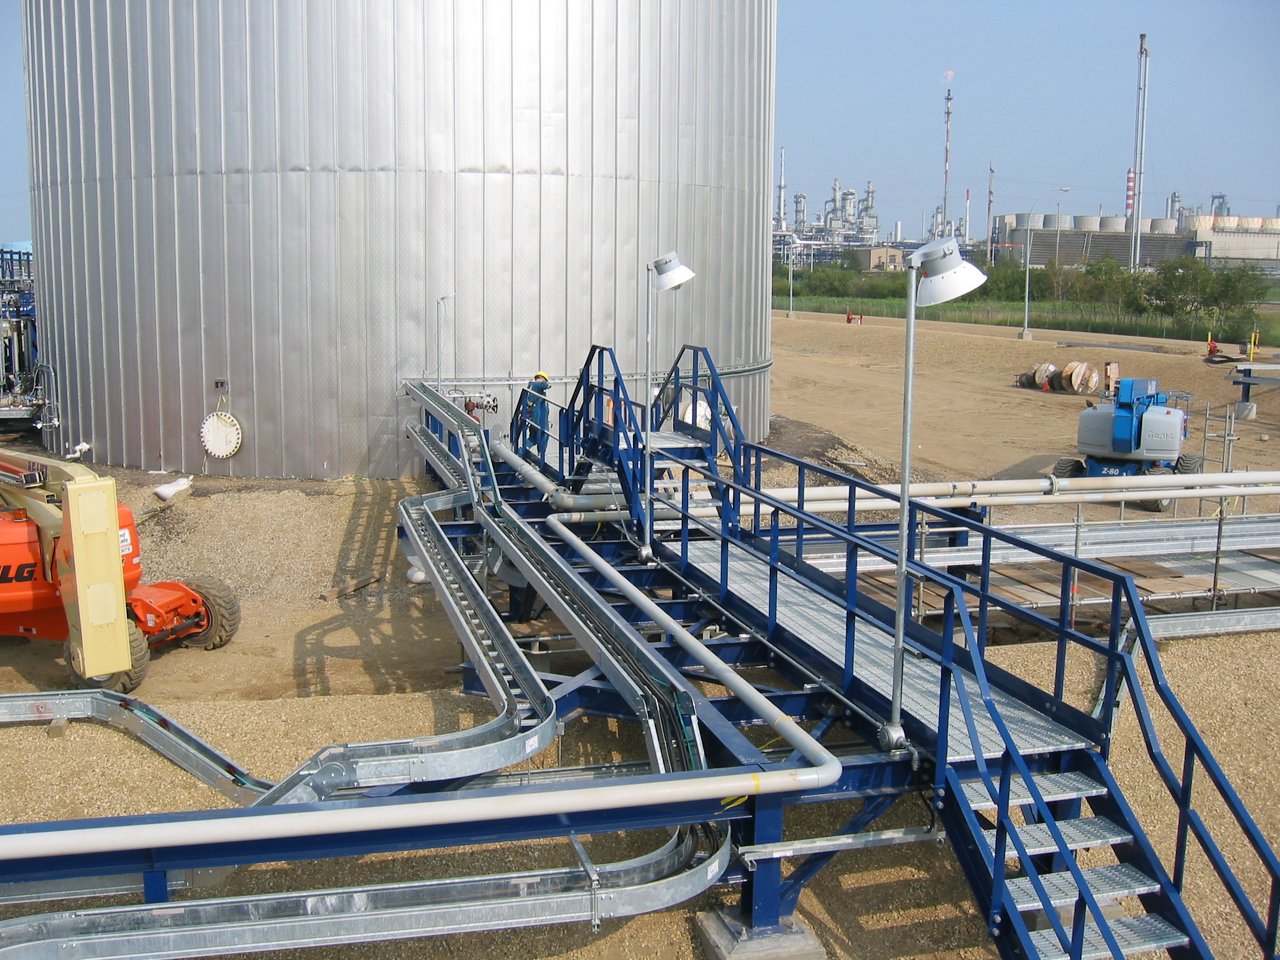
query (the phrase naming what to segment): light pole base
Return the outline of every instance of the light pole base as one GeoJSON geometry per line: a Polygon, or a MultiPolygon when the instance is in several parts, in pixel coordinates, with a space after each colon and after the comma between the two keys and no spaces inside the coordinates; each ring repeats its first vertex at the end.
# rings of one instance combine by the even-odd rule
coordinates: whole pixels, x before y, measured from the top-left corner
{"type": "Polygon", "coordinates": [[[1025,341],[1029,341],[1033,339],[1032,332],[1030,329],[1023,329],[1019,334],[1019,339],[1025,341]]]}

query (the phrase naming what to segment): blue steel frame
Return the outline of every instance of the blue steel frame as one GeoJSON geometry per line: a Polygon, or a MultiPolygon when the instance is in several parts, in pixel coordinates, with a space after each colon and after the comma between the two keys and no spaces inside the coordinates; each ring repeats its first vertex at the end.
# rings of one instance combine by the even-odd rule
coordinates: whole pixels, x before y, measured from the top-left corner
{"type": "MultiPolygon", "coordinates": [[[[918,652],[936,658],[942,667],[937,728],[935,794],[944,799],[957,797],[958,773],[947,760],[950,689],[954,679],[971,741],[976,742],[973,704],[959,670],[972,671],[983,705],[994,720],[1005,746],[997,781],[978,750],[975,765],[990,795],[997,801],[998,839],[994,881],[971,875],[975,890],[991,881],[990,915],[1020,925],[1023,918],[1003,900],[1004,843],[1020,843],[1014,831],[1008,784],[1014,774],[1027,779],[1037,815],[1047,826],[1061,850],[1067,849],[1050,807],[1030,778],[1030,771],[991,695],[992,683],[1029,703],[1036,688],[987,662],[985,646],[993,610],[1057,638],[1051,710],[1055,720],[1089,738],[1098,748],[1092,759],[1099,775],[1123,804],[1105,767],[1121,681],[1133,692],[1142,736],[1149,756],[1177,809],[1178,837],[1169,874],[1139,829],[1137,843],[1167,888],[1182,890],[1190,839],[1193,835],[1266,957],[1275,957],[1280,916],[1280,862],[1164,678],[1156,647],[1132,578],[1108,567],[1043,548],[959,514],[908,501],[909,529],[917,530],[928,517],[982,544],[977,583],[925,565],[916,556],[918,538],[906,565],[911,586],[928,585],[944,594],[941,629],[934,631],[919,622],[908,623],[908,641],[918,652]],[[991,554],[996,541],[1013,545],[1059,568],[1058,616],[1052,619],[992,589],[991,554]],[[1222,853],[1194,799],[1195,770],[1203,769],[1216,795],[1257,856],[1257,866],[1268,881],[1266,904],[1261,910],[1252,903],[1239,876],[1222,853]],[[1068,648],[1077,647],[1105,661],[1104,707],[1098,724],[1063,698],[1068,648]],[[1133,656],[1119,648],[1123,624],[1130,617],[1159,703],[1184,743],[1181,776],[1166,758],[1133,656]],[[1074,628],[1071,617],[1073,589],[1081,575],[1109,585],[1112,599],[1105,644],[1074,628]],[[977,623],[970,617],[970,604],[977,604],[977,623]]],[[[847,691],[857,686],[853,671],[854,623],[859,617],[891,632],[893,609],[858,593],[856,570],[860,554],[897,560],[892,546],[859,533],[855,510],[858,497],[894,498],[890,491],[752,443],[730,445],[733,478],[727,478],[711,463],[674,457],[682,471],[681,497],[662,501],[681,515],[678,550],[667,547],[664,554],[688,573],[688,542],[693,531],[720,541],[722,559],[718,581],[719,599],[727,603],[730,595],[728,553],[731,543],[769,565],[769,608],[761,626],[766,637],[786,640],[777,619],[778,577],[786,575],[846,610],[845,660],[842,679],[847,691]],[[805,538],[814,534],[845,545],[847,575],[842,584],[803,563],[805,538]],[[816,479],[847,490],[848,522],[844,528],[804,509],[806,487],[816,479]],[[762,491],[762,464],[772,458],[797,468],[799,496],[794,507],[762,491]],[[717,525],[698,519],[690,513],[689,480],[696,475],[713,485],[722,508],[717,525]],[[778,519],[784,515],[794,523],[784,533],[778,519]],[[767,532],[761,523],[764,509],[771,510],[767,532]],[[747,496],[754,502],[744,518],[742,503],[747,496]],[[784,561],[783,542],[792,558],[784,561]]],[[[1067,934],[1053,909],[1047,911],[1062,947],[1077,956],[1085,911],[1078,911],[1076,928],[1067,934]]],[[[1087,914],[1099,924],[1110,949],[1120,951],[1099,904],[1081,883],[1087,914]]],[[[1050,902],[1024,848],[1018,850],[1043,904],[1050,902]]],[[[708,390],[713,403],[729,406],[721,384],[713,374],[708,390]]],[[[1187,923],[1193,946],[1208,955],[1193,923],[1187,923]]],[[[1073,857],[1064,857],[1077,881],[1082,880],[1073,857]]],[[[659,427],[675,406],[662,407],[659,427]]]]}
{"type": "MultiPolygon", "coordinates": [[[[967,575],[930,567],[917,556],[919,538],[907,563],[909,581],[943,598],[937,617],[908,623],[907,644],[941,667],[936,738],[923,723],[907,728],[934,757],[932,789],[944,821],[976,831],[972,810],[957,802],[962,775],[978,775],[996,802],[997,852],[993,862],[961,857],[961,863],[990,918],[1025,939],[1021,916],[1004,901],[1003,850],[1011,842],[1028,868],[1042,903],[1048,900],[1034,863],[1016,837],[1009,785],[1016,774],[1028,779],[1035,811],[1061,844],[1057,806],[1045,800],[1028,776],[1042,761],[1021,756],[992,696],[996,688],[1027,702],[1037,702],[1094,746],[1068,759],[1111,788],[1118,815],[1132,822],[1106,766],[1120,683],[1129,686],[1149,757],[1177,807],[1179,830],[1172,868],[1158,877],[1175,890],[1184,884],[1191,837],[1210,861],[1266,956],[1275,956],[1280,899],[1280,862],[1169,688],[1132,579],[1106,567],[1057,553],[985,526],[971,517],[909,501],[910,530],[933,522],[981,544],[981,563],[967,575]],[[991,618],[997,612],[1055,639],[1052,694],[986,661],[986,644],[991,618]],[[991,557],[994,543],[1012,544],[1058,568],[1058,614],[1048,616],[1002,594],[992,578],[991,557]],[[1219,848],[1195,798],[1196,775],[1201,771],[1254,851],[1269,887],[1266,905],[1257,908],[1219,848]],[[993,717],[1004,746],[997,760],[950,761],[949,698],[954,681],[969,742],[975,741],[975,719],[980,708],[993,717]],[[1068,649],[1080,649],[1106,663],[1106,705],[1099,720],[1067,701],[1064,691],[1068,649]],[[1071,589],[1079,576],[1110,584],[1112,599],[1104,641],[1078,630],[1070,616],[1071,589]],[[1155,697],[1148,701],[1135,658],[1120,649],[1121,627],[1132,617],[1155,697]],[[1166,757],[1152,715],[1158,705],[1182,742],[1181,773],[1166,757]]],[[[745,642],[724,641],[723,649],[751,663],[773,648],[832,678],[828,692],[868,706],[838,719],[870,727],[886,699],[865,687],[853,673],[854,625],[860,620],[892,631],[892,608],[858,588],[860,558],[897,559],[881,524],[859,524],[855,508],[859,498],[884,498],[884,489],[743,440],[723,386],[705,351],[687,346],[657,393],[655,423],[692,437],[711,455],[700,458],[665,452],[684,480],[678,497],[654,497],[681,517],[677,534],[654,543],[661,556],[754,630],[745,642]],[[787,576],[846,611],[845,662],[833,665],[791,636],[778,619],[778,585],[787,576]],[[730,550],[744,550],[767,565],[770,587],[767,611],[751,609],[734,595],[727,560],[730,550]],[[849,508],[843,525],[805,509],[806,492],[816,486],[843,486],[849,508]],[[765,462],[793,465],[799,476],[798,504],[785,503],[762,489],[765,462]],[[719,542],[722,560],[718,581],[699,576],[687,562],[694,535],[719,542]],[[843,579],[824,574],[805,559],[806,544],[842,547],[848,573],[843,579]],[[714,523],[692,515],[689,482],[696,476],[707,480],[721,509],[714,523]],[[715,414],[709,432],[678,419],[682,399],[701,397],[715,414]]],[[[865,830],[893,799],[920,786],[913,757],[899,754],[851,753],[840,781],[825,790],[789,795],[618,810],[241,843],[189,844],[161,849],[144,844],[114,853],[5,861],[5,880],[33,880],[143,872],[149,901],[165,898],[164,873],[169,870],[337,856],[717,821],[731,823],[740,843],[771,843],[782,839],[786,805],[861,798],[865,805],[845,826],[849,832],[865,830]]],[[[611,351],[594,346],[560,425],[566,445],[557,455],[563,476],[575,476],[578,458],[609,453],[631,492],[641,487],[640,425],[611,351]]],[[[221,810],[0,827],[0,837],[116,826],[264,817],[307,809],[401,805],[560,787],[492,788],[445,782],[376,790],[364,797],[270,809],[221,810]]],[[[752,928],[772,929],[792,910],[802,887],[831,856],[820,855],[800,864],[784,884],[780,860],[765,860],[745,876],[744,920],[752,928]]],[[[454,478],[469,488],[476,511],[498,509],[506,486],[481,443],[477,468],[463,453],[480,429],[428,413],[423,426],[476,470],[454,478]]],[[[754,720],[726,701],[706,701],[697,712],[715,742],[710,756],[726,770],[758,771],[770,762],[732,730],[754,720]]],[[[565,715],[608,702],[608,690],[591,672],[553,684],[565,715]]],[[[1071,931],[1047,911],[1062,948],[1077,957],[1083,916],[1090,915],[1106,930],[1105,915],[1086,889],[1071,931]]],[[[696,774],[634,776],[637,797],[664,780],[696,774]]],[[[679,673],[685,667],[672,645],[659,642],[651,647],[679,673]]],[[[801,717],[811,702],[771,690],[801,717]]],[[[834,724],[830,714],[813,731],[822,737],[834,724]]],[[[1160,865],[1145,838],[1139,842],[1144,857],[1160,865]]],[[[1195,951],[1208,955],[1189,920],[1195,951]]]]}

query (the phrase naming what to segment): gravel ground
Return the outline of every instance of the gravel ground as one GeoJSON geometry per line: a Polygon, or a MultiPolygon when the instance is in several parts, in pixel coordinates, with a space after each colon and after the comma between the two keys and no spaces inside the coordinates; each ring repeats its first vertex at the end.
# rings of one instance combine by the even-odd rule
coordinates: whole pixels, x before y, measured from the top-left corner
{"type": "MultiPolygon", "coordinates": [[[[149,580],[211,572],[225,579],[241,600],[245,618],[239,637],[219,651],[175,649],[159,652],[140,694],[261,777],[280,778],[326,743],[404,737],[453,729],[485,720],[484,704],[457,692],[458,645],[429,588],[409,586],[395,539],[395,503],[418,488],[414,483],[355,480],[329,483],[195,478],[192,489],[162,509],[150,489],[165,478],[103,467],[117,477],[122,498],[143,519],[140,529],[149,580]],[[372,573],[377,582],[327,602],[320,592],[372,573]]],[[[1011,378],[1040,359],[1122,359],[1126,376],[1153,376],[1218,404],[1233,397],[1221,370],[1200,364],[1195,344],[1157,355],[1060,346],[1045,333],[1032,345],[1011,339],[1008,332],[923,323],[918,353],[919,477],[1016,476],[1052,463],[1070,441],[1081,400],[1014,390],[1011,378]]],[[[859,467],[875,480],[893,480],[901,415],[900,324],[873,319],[850,329],[833,317],[775,321],[774,440],[791,451],[859,467]]],[[[841,854],[804,892],[798,912],[834,958],[966,958],[995,956],[949,848],[922,843],[906,848],[841,854]]],[[[121,734],[76,723],[59,739],[38,728],[13,728],[0,735],[0,759],[22,774],[0,798],[0,821],[9,822],[226,806],[226,801],[121,734]]],[[[1266,668],[1277,634],[1183,641],[1166,646],[1162,659],[1168,679],[1268,837],[1280,837],[1276,745],[1269,733],[1280,721],[1280,673],[1266,668]]],[[[694,911],[734,903],[733,890],[716,890],[677,910],[603,924],[599,931],[580,925],[265,955],[323,960],[407,957],[701,958],[693,926],[694,911]]],[[[231,895],[385,880],[510,870],[573,860],[567,844],[551,842],[293,866],[265,865],[240,872],[215,891],[231,895]]],[[[1117,733],[1112,766],[1157,846],[1165,848],[1176,826],[1166,792],[1145,773],[1149,767],[1128,706],[1117,733]]],[[[592,719],[571,724],[557,747],[532,764],[595,762],[635,755],[639,747],[632,727],[592,719]]],[[[0,691],[59,688],[66,679],[58,648],[38,642],[0,641],[0,691]]],[[[1221,957],[1253,955],[1218,894],[1193,879],[1189,892],[1221,957]]],[[[1237,463],[1280,468],[1276,402],[1261,400],[1258,420],[1241,424],[1237,463]]],[[[815,837],[836,830],[849,810],[826,805],[789,813],[789,832],[815,837]]],[[[1007,647],[996,652],[999,661],[1045,683],[1043,649],[1007,647]]],[[[926,823],[924,806],[908,798],[877,826],[926,823]]],[[[1220,840],[1234,861],[1247,862],[1249,851],[1225,828],[1220,840]]],[[[1086,665],[1072,674],[1079,696],[1092,692],[1093,675],[1086,665]]],[[[1175,767],[1181,764],[1181,744],[1162,726],[1163,745],[1175,767]]],[[[618,837],[592,838],[592,853],[623,850],[618,837]]]]}

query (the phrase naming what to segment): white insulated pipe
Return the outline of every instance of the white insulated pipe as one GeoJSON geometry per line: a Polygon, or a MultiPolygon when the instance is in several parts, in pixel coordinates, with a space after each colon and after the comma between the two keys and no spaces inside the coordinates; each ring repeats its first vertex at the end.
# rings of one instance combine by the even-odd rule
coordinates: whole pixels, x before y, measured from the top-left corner
{"type": "Polygon", "coordinates": [[[0,861],[38,857],[77,855],[137,849],[178,847],[195,843],[240,843],[375,830],[416,828],[520,817],[548,816],[649,805],[677,804],[730,797],[793,792],[824,787],[836,782],[843,770],[841,762],[656,605],[571,532],[559,520],[618,519],[618,511],[554,515],[547,522],[595,568],[657,622],[716,680],[745,702],[813,766],[803,769],[680,775],[648,785],[640,792],[631,784],[562,787],[552,791],[525,790],[504,795],[342,809],[268,813],[246,816],[217,810],[201,820],[165,821],[18,834],[0,839],[0,861]]]}
{"type": "MultiPolygon", "coordinates": [[[[969,506],[1015,506],[1078,503],[1142,502],[1158,499],[1219,499],[1225,497],[1270,495],[1280,495],[1280,489],[1270,490],[1253,486],[1224,486],[1184,489],[1154,488],[1142,490],[1119,490],[1056,494],[1014,494],[971,497],[956,497],[920,498],[919,502],[931,507],[945,508],[969,506]]],[[[899,501],[879,498],[858,504],[857,510],[895,510],[899,501]]],[[[848,508],[833,501],[805,507],[806,511],[816,513],[845,512],[848,508]]]]}
{"type": "MultiPolygon", "coordinates": [[[[1280,471],[1248,471],[1206,474],[1166,474],[1113,477],[1042,478],[911,483],[908,487],[910,499],[923,500],[936,507],[1018,505],[1053,502],[1058,503],[1139,501],[1152,499],[1148,491],[1162,490],[1160,499],[1257,495],[1268,493],[1255,487],[1280,483],[1280,471]],[[1087,495],[1100,491],[1128,491],[1132,495],[1102,497],[1087,495]],[[1165,490],[1186,490],[1178,495],[1165,490]]],[[[546,495],[557,510],[599,509],[622,506],[615,495],[577,495],[568,493],[504,445],[496,443],[490,448],[527,482],[546,495]]],[[[817,514],[847,512],[849,490],[847,486],[818,486],[805,488],[805,511],[817,514]]],[[[860,493],[855,504],[856,511],[897,509],[898,484],[876,485],[895,499],[860,493]]],[[[793,506],[799,501],[799,487],[764,488],[763,493],[793,506]]],[[[719,511],[710,504],[691,508],[693,516],[712,516],[719,511]]],[[[743,494],[741,511],[746,512],[754,505],[753,497],[743,494]]],[[[679,515],[674,511],[665,519],[679,515]]]]}
{"type": "MultiPolygon", "coordinates": [[[[627,505],[621,491],[604,494],[574,494],[565,490],[501,442],[495,441],[490,446],[491,453],[509,465],[524,481],[544,495],[555,509],[562,511],[596,510],[607,509],[623,510],[627,505]]],[[[655,481],[655,488],[679,489],[680,481],[655,481]]],[[[713,516],[718,512],[712,507],[706,506],[693,511],[696,516],[713,516]]],[[[655,518],[669,519],[679,515],[674,511],[658,509],[655,513],[655,518]]]]}
{"type": "Polygon", "coordinates": [[[552,515],[547,518],[547,525],[629,600],[672,636],[673,640],[701,666],[706,670],[713,680],[728,689],[814,766],[809,771],[783,771],[759,774],[759,779],[789,773],[804,773],[811,780],[802,787],[786,787],[785,790],[816,788],[830,785],[841,775],[841,762],[794,721],[720,659],[648,596],[617,571],[601,556],[565,526],[565,522],[588,523],[615,520],[624,515],[616,511],[594,511],[552,515]]]}
{"type": "MultiPolygon", "coordinates": [[[[985,494],[1070,492],[1115,489],[1145,489],[1230,484],[1280,484],[1280,471],[1247,471],[1241,472],[1202,474],[1163,474],[1126,477],[1087,477],[1059,478],[1051,477],[1005,480],[950,481],[909,484],[909,498],[977,496],[985,494]]],[[[806,506],[812,501],[838,500],[847,503],[848,487],[823,485],[804,489],[806,506]]],[[[763,491],[776,498],[795,504],[799,496],[799,487],[769,488],[763,491]]],[[[876,485],[896,498],[901,487],[897,483],[876,485]]]]}
{"type": "Polygon", "coordinates": [[[563,489],[503,443],[495,440],[490,443],[490,451],[509,466],[527,483],[545,496],[556,510],[570,510],[620,508],[626,505],[621,493],[613,494],[573,494],[563,489]]]}

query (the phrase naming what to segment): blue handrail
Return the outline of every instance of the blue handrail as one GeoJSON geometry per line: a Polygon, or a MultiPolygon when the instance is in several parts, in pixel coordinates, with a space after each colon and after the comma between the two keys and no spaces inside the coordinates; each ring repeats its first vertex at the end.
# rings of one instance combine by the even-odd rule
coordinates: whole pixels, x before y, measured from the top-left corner
{"type": "Polygon", "coordinates": [[[1125,659],[1125,681],[1131,693],[1148,755],[1178,808],[1179,820],[1173,870],[1174,884],[1181,890],[1187,862],[1188,834],[1193,834],[1232,898],[1266,958],[1276,957],[1280,924],[1280,859],[1239,797],[1169,685],[1160,662],[1158,651],[1131,578],[1125,577],[1124,590],[1134,618],[1135,631],[1145,659],[1152,689],[1184,739],[1182,775],[1177,774],[1161,747],[1160,739],[1132,656],[1125,659]],[[1194,806],[1195,771],[1197,764],[1202,767],[1210,782],[1258,858],[1259,864],[1269,880],[1269,893],[1265,919],[1255,908],[1237,874],[1213,839],[1207,823],[1194,806]]]}
{"type": "MultiPolygon", "coordinates": [[[[654,403],[654,423],[659,429],[668,422],[695,436],[706,436],[709,446],[709,459],[714,462],[722,450],[727,454],[738,472],[741,468],[741,452],[746,443],[745,436],[729,396],[717,369],[706,348],[687,344],[682,347],[664,380],[659,385],[654,403]],[[709,414],[709,426],[705,428],[698,423],[700,404],[709,414]],[[689,412],[690,420],[683,419],[683,410],[689,412]]],[[[734,477],[741,482],[744,478],[736,472],[734,477]]]]}
{"type": "MultiPolygon", "coordinates": [[[[999,611],[1057,639],[1053,689],[1057,720],[1090,739],[1099,758],[1107,758],[1121,677],[1133,692],[1135,708],[1149,757],[1177,806],[1180,826],[1170,874],[1142,836],[1136,839],[1164,883],[1181,890],[1191,836],[1195,837],[1266,957],[1275,957],[1280,914],[1280,861],[1167,684],[1133,579],[1101,564],[1059,553],[952,512],[908,500],[909,529],[932,520],[979,538],[981,558],[976,583],[927,566],[913,555],[907,558],[908,585],[928,585],[943,596],[943,633],[909,622],[908,641],[926,652],[930,642],[943,667],[938,724],[938,790],[956,789],[958,781],[946,761],[951,738],[948,728],[952,681],[971,743],[976,743],[975,710],[961,666],[972,672],[980,700],[1005,746],[995,774],[979,750],[974,750],[979,776],[997,804],[998,847],[1013,843],[1044,906],[1047,896],[1013,828],[1008,792],[1011,776],[1022,776],[1038,814],[1064,853],[1066,844],[994,700],[986,660],[985,639],[992,612],[999,611]],[[1218,846],[1193,801],[1196,767],[1200,767],[1254,852],[1270,887],[1266,907],[1260,912],[1218,846]],[[1048,617],[992,584],[992,546],[1007,544],[1058,567],[1057,617],[1048,617]],[[1105,703],[1095,726],[1065,700],[1067,651],[1073,645],[1105,662],[1105,703]],[[1133,656],[1119,648],[1125,607],[1132,618],[1156,696],[1184,740],[1181,775],[1164,755],[1133,656]],[[1076,629],[1070,615],[1073,586],[1082,575],[1111,588],[1106,640],[1098,640],[1076,629]],[[972,620],[967,599],[977,604],[977,625],[972,620]]],[[[680,498],[654,497],[681,516],[681,558],[687,558],[689,533],[700,529],[722,540],[722,592],[728,592],[728,549],[746,550],[770,566],[769,630],[776,628],[778,582],[783,575],[803,582],[812,592],[844,607],[849,626],[845,641],[851,643],[855,619],[888,628],[884,605],[876,606],[853,587],[860,555],[896,561],[894,544],[866,533],[852,511],[859,497],[897,500],[892,491],[745,440],[713,364],[703,348],[686,346],[660,386],[651,411],[655,423],[702,431],[710,455],[706,461],[669,456],[687,478],[680,498]],[[847,561],[846,583],[837,589],[826,585],[804,561],[806,543],[818,539],[843,547],[847,561]],[[844,525],[806,510],[806,498],[814,486],[844,486],[850,516],[844,525]],[[762,492],[760,481],[766,459],[797,470],[798,503],[794,506],[762,492]],[[722,516],[714,523],[694,516],[688,489],[691,474],[707,479],[722,516]],[[780,518],[787,518],[792,561],[782,562],[780,518]],[[696,425],[699,399],[713,411],[709,430],[696,425]],[[733,466],[730,477],[720,474],[715,457],[722,450],[733,466]],[[691,411],[692,424],[681,420],[682,408],[691,411]],[[741,514],[744,500],[752,501],[746,517],[741,514]],[[753,548],[753,536],[766,545],[753,548]]],[[[611,351],[594,346],[569,409],[576,439],[584,422],[603,422],[598,408],[590,417],[590,398],[606,393],[614,399],[613,443],[621,467],[636,491],[640,478],[640,424],[611,351]],[[597,381],[589,384],[594,359],[597,381]]],[[[1063,857],[1081,885],[1080,907],[1070,932],[1047,910],[1061,947],[1076,953],[1086,914],[1097,918],[1108,948],[1119,951],[1096,901],[1083,884],[1072,856],[1063,857]]],[[[1005,902],[1003,884],[996,884],[991,910],[1023,923],[1005,902]]],[[[1016,694],[1018,679],[1001,670],[999,687],[1016,694]]],[[[1194,946],[1204,949],[1193,921],[1183,918],[1194,946]]],[[[852,668],[851,651],[846,651],[846,672],[852,668]]]]}
{"type": "MultiPolygon", "coordinates": [[[[953,678],[971,743],[976,743],[975,710],[959,665],[972,671],[981,702],[1005,745],[998,772],[993,774],[979,749],[974,751],[980,776],[997,805],[998,846],[1013,843],[1044,906],[1050,901],[1013,828],[1008,792],[1010,777],[1022,776],[1039,816],[1064,854],[1068,848],[992,695],[985,650],[965,599],[975,599],[983,630],[991,610],[1000,610],[1057,637],[1058,644],[1052,698],[1064,707],[1066,648],[1073,644],[1106,661],[1105,688],[1114,694],[1122,674],[1132,690],[1147,751],[1179,809],[1179,835],[1172,868],[1168,873],[1149,843],[1140,835],[1134,841],[1146,851],[1160,882],[1181,890],[1189,836],[1195,836],[1266,957],[1274,957],[1280,904],[1280,862],[1167,684],[1133,579],[1105,566],[1033,544],[960,515],[909,501],[913,530],[920,516],[934,518],[981,538],[981,570],[976,584],[907,558],[910,583],[926,583],[944,594],[944,631],[937,638],[943,673],[938,724],[938,790],[958,789],[957,773],[946,764],[950,739],[948,706],[953,678]],[[1192,803],[1193,772],[1200,765],[1256,854],[1271,885],[1264,917],[1209,834],[1208,827],[1192,803]],[[1050,618],[993,589],[990,573],[992,544],[1007,543],[1060,567],[1058,617],[1050,618]],[[1133,657],[1119,649],[1125,607],[1131,612],[1156,693],[1185,740],[1182,777],[1163,755],[1133,657]],[[1074,629],[1068,614],[1074,575],[1086,575],[1111,585],[1111,611],[1105,643],[1074,629]],[[956,633],[964,637],[963,659],[956,645],[956,633]]],[[[861,534],[851,513],[847,526],[838,524],[761,491],[758,480],[765,457],[796,467],[801,495],[817,480],[846,485],[850,508],[859,496],[896,499],[893,492],[759,445],[744,444],[740,476],[756,481],[752,487],[716,474],[704,464],[676,459],[686,474],[700,474],[719,487],[718,502],[749,496],[755,503],[736,534],[725,522],[715,523],[691,515],[689,496],[663,502],[682,514],[681,555],[687,557],[687,538],[693,529],[703,529],[764,561],[770,566],[769,630],[775,627],[779,576],[793,577],[821,597],[845,607],[847,615],[887,628],[881,613],[850,604],[851,591],[833,589],[800,571],[805,537],[821,536],[843,545],[852,558],[845,579],[855,579],[859,554],[896,560],[894,544],[861,534]],[[780,562],[778,516],[791,519],[792,565],[780,562]],[[769,544],[760,550],[749,545],[752,534],[769,544]],[[762,524],[765,509],[772,515],[762,524]]],[[[1070,932],[1047,910],[1063,949],[1075,953],[1083,933],[1080,923],[1086,914],[1095,918],[1110,949],[1119,951],[1097,901],[1087,890],[1071,855],[1063,857],[1083,889],[1077,922],[1070,932]]],[[[1116,701],[1111,695],[1104,706],[1100,731],[1092,734],[1099,757],[1107,757],[1116,701]]],[[[1017,918],[1004,901],[1003,883],[994,885],[992,914],[1017,918]]],[[[1192,920],[1184,915],[1184,926],[1196,947],[1207,951],[1192,920]]],[[[913,623],[908,642],[918,642],[931,631],[913,623]]],[[[1001,872],[1003,852],[997,851],[995,873],[1001,872]]],[[[1088,725],[1068,724],[1087,735],[1088,725]]],[[[721,562],[722,575],[727,579],[728,563],[721,562]]],[[[1059,708],[1058,721],[1071,719],[1059,708]]],[[[1185,910],[1175,897],[1174,910],[1185,910]]]]}

